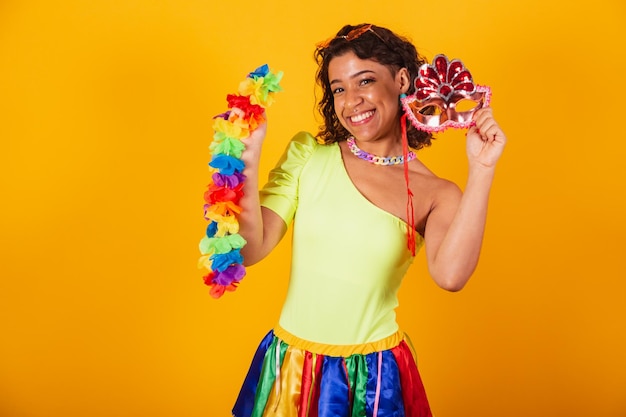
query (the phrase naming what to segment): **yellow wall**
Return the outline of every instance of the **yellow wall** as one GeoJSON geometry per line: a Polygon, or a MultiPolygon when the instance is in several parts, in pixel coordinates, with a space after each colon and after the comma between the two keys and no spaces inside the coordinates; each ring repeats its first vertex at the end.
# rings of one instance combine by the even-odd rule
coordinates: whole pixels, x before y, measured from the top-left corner
{"type": "MultiPolygon", "coordinates": [[[[482,262],[468,288],[454,295],[436,288],[427,275],[421,253],[401,293],[400,322],[415,342],[432,407],[438,417],[626,416],[625,159],[623,94],[626,58],[622,38],[626,7],[623,1],[511,1],[383,2],[371,0],[291,2],[270,6],[254,1],[152,0],[27,1],[3,0],[0,4],[0,411],[2,417],[227,416],[259,338],[275,323],[286,285],[288,240],[262,264],[252,267],[237,293],[213,300],[196,267],[197,245],[206,224],[201,213],[212,116],[225,110],[225,94],[233,92],[247,72],[264,63],[284,72],[283,91],[269,112],[270,128],[262,170],[267,172],[292,134],[301,129],[315,130],[312,48],[346,23],[374,22],[410,36],[428,58],[439,52],[464,60],[478,82],[493,87],[493,107],[510,140],[495,183],[482,262]]],[[[462,134],[446,131],[421,157],[439,174],[463,184],[466,169],[462,134]]]]}

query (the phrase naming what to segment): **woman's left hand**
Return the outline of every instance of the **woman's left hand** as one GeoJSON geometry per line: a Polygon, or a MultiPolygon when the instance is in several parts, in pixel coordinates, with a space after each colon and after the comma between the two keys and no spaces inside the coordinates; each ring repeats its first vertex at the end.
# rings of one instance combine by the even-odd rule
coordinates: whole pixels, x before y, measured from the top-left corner
{"type": "Polygon", "coordinates": [[[500,157],[506,143],[506,136],[493,117],[493,113],[490,107],[479,109],[474,115],[475,125],[469,128],[467,132],[467,140],[466,145],[467,153],[470,164],[475,163],[487,168],[493,168],[500,157]]]}

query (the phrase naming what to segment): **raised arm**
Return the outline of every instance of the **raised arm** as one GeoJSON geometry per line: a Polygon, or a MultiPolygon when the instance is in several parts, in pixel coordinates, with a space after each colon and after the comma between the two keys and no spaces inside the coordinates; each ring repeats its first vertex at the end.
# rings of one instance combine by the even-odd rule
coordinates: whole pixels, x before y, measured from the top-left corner
{"type": "Polygon", "coordinates": [[[497,162],[501,155],[506,142],[506,137],[493,117],[491,108],[484,108],[475,113],[476,125],[467,131],[467,152],[469,167],[467,183],[463,194],[454,184],[447,184],[439,194],[428,217],[425,230],[426,255],[430,274],[439,286],[450,291],[457,291],[463,288],[476,268],[480,254],[485,227],[489,195],[497,162]]]}
{"type": "Polygon", "coordinates": [[[247,138],[242,140],[247,147],[242,155],[242,161],[246,164],[243,173],[246,177],[244,185],[244,195],[239,202],[243,212],[239,215],[239,233],[248,243],[240,250],[244,258],[244,265],[248,266],[256,263],[268,255],[271,251],[281,240],[287,229],[285,222],[275,212],[260,206],[259,191],[259,165],[262,146],[266,135],[267,123],[263,123],[247,138]]]}

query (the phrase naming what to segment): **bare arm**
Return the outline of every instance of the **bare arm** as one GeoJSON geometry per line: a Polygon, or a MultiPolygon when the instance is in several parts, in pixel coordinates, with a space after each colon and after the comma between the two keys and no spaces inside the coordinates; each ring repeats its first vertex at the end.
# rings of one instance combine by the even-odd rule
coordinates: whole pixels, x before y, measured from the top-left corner
{"type": "Polygon", "coordinates": [[[242,159],[245,164],[243,173],[246,177],[244,185],[244,195],[240,201],[242,211],[238,218],[239,222],[239,233],[248,243],[240,250],[244,258],[244,265],[248,266],[256,263],[268,255],[275,246],[280,242],[286,231],[287,227],[282,218],[272,211],[260,206],[259,191],[259,165],[262,145],[266,134],[267,124],[263,123],[247,138],[242,140],[246,146],[242,159]]]}
{"type": "Polygon", "coordinates": [[[450,291],[457,291],[463,288],[476,268],[480,254],[486,221],[488,201],[496,164],[502,153],[506,141],[506,137],[494,119],[490,108],[484,108],[475,114],[476,125],[467,131],[467,151],[469,163],[469,171],[467,183],[463,194],[457,187],[450,184],[440,193],[428,217],[425,231],[426,253],[430,274],[439,286],[450,291]]]}

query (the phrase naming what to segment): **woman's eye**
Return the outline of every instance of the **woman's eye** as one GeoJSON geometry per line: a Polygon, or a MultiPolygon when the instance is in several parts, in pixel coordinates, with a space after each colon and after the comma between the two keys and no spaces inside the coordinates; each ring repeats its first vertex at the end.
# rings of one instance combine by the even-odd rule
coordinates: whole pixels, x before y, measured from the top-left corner
{"type": "Polygon", "coordinates": [[[364,79],[360,81],[360,85],[366,85],[371,83],[375,81],[374,79],[368,78],[366,79],[364,79]]]}
{"type": "Polygon", "coordinates": [[[339,87],[332,90],[332,92],[333,94],[337,94],[343,92],[343,88],[339,87]]]}

